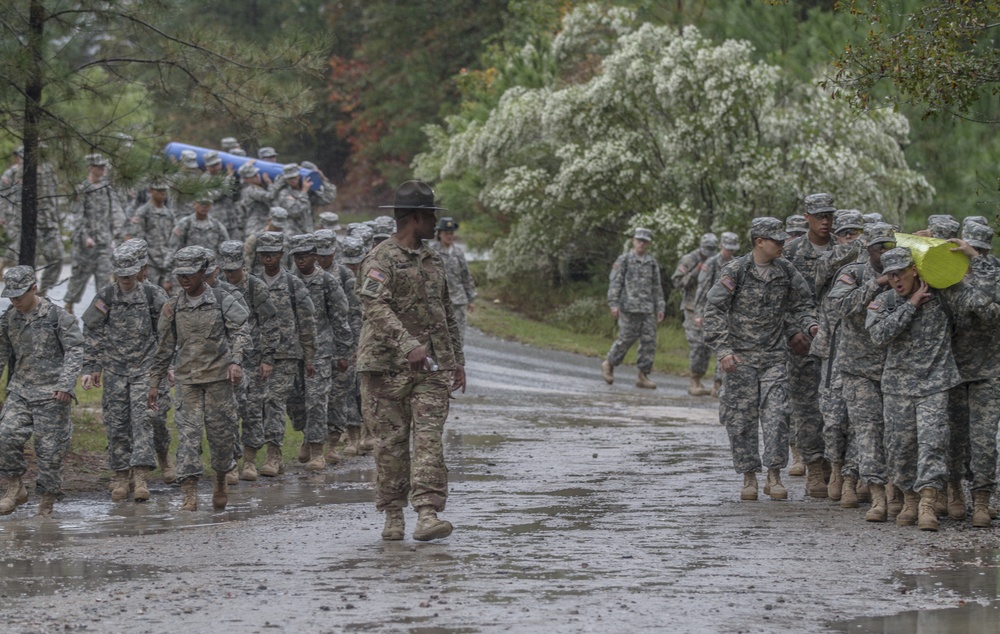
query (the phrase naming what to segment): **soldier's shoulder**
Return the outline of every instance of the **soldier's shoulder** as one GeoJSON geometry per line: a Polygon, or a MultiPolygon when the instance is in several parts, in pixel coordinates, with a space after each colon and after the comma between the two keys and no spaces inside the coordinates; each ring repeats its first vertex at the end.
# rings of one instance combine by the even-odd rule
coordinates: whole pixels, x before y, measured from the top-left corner
{"type": "Polygon", "coordinates": [[[169,296],[165,290],[160,286],[148,281],[143,281],[142,285],[153,298],[164,302],[168,300],[169,296]]]}

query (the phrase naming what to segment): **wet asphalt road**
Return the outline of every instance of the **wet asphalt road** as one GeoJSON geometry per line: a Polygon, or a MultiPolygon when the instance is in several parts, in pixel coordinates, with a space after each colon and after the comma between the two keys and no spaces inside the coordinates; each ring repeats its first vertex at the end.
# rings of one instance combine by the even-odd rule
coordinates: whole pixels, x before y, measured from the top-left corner
{"type": "MultiPolygon", "coordinates": [[[[826,500],[803,500],[803,478],[787,478],[789,501],[738,502],[741,478],[732,471],[725,432],[718,422],[713,398],[687,398],[681,378],[654,376],[661,388],[652,392],[632,388],[634,369],[620,367],[614,387],[601,382],[597,360],[494,340],[470,330],[467,355],[470,390],[455,401],[445,438],[452,485],[446,517],[456,525],[454,535],[437,543],[418,543],[409,538],[416,516],[408,510],[405,542],[381,542],[382,516],[373,509],[371,457],[353,458],[321,475],[307,475],[295,464],[279,479],[235,486],[228,511],[179,514],[180,489],[157,484],[149,504],[112,504],[106,495],[73,496],[57,506],[53,519],[34,518],[35,499],[0,521],[0,629],[6,632],[90,631],[95,632],[231,631],[387,632],[801,632],[834,629],[853,632],[997,632],[998,530],[978,530],[945,520],[939,534],[863,522],[863,509],[845,510],[826,500]]],[[[200,506],[210,510],[210,485],[202,481],[200,506]]]]}

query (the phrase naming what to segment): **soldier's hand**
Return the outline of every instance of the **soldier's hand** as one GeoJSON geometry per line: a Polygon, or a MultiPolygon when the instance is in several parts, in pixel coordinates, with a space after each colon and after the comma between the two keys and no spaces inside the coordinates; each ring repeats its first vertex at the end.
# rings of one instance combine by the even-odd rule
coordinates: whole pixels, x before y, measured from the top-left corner
{"type": "Polygon", "coordinates": [[[63,404],[70,403],[72,398],[68,392],[58,391],[54,391],[53,398],[58,402],[63,404]]]}
{"type": "Polygon", "coordinates": [[[89,391],[93,386],[93,380],[91,374],[83,374],[81,378],[81,386],[85,391],[89,391]]]}
{"type": "Polygon", "coordinates": [[[162,286],[164,289],[168,294],[172,294],[173,286],[173,282],[169,281],[164,281],[162,286]]]}
{"type": "Polygon", "coordinates": [[[473,303],[468,303],[466,307],[467,308],[467,312],[471,314],[471,313],[475,312],[475,308],[473,303]]]}
{"type": "Polygon", "coordinates": [[[102,373],[101,371],[97,371],[92,374],[92,378],[94,387],[101,387],[101,383],[102,373]]]}
{"type": "Polygon", "coordinates": [[[426,349],[424,346],[419,346],[407,354],[407,362],[411,371],[418,371],[422,370],[427,356],[426,349]]]}
{"type": "Polygon", "coordinates": [[[305,178],[302,182],[301,189],[302,192],[306,192],[313,186],[313,181],[309,178],[305,178]]]}
{"type": "Polygon", "coordinates": [[[924,229],[922,230],[916,231],[912,234],[914,235],[924,237],[933,237],[930,230],[928,229],[924,229]]]}
{"type": "Polygon", "coordinates": [[[350,366],[349,360],[345,359],[337,359],[337,365],[338,371],[342,373],[347,371],[350,366]]]}
{"type": "Polygon", "coordinates": [[[876,284],[881,287],[889,285],[889,280],[887,275],[883,274],[878,277],[876,281],[876,284]]]}
{"type": "Polygon", "coordinates": [[[466,387],[466,377],[464,367],[465,366],[459,365],[455,368],[453,383],[451,389],[452,392],[461,389],[461,393],[465,393],[466,387]]]}
{"type": "Polygon", "coordinates": [[[311,363],[305,365],[305,375],[307,379],[312,379],[315,375],[315,365],[311,363]]]}
{"type": "Polygon", "coordinates": [[[84,244],[86,248],[93,248],[97,245],[96,244],[92,238],[87,238],[84,244]]]}
{"type": "Polygon", "coordinates": [[[620,314],[620,309],[618,308],[611,308],[611,314],[613,318],[617,320],[619,318],[620,314]]]}
{"type": "Polygon", "coordinates": [[[948,239],[948,242],[958,245],[950,249],[953,252],[961,252],[971,259],[974,258],[979,257],[979,252],[966,241],[956,238],[948,239]]]}
{"type": "Polygon", "coordinates": [[[928,302],[931,298],[930,288],[924,280],[920,279],[918,289],[910,296],[909,300],[916,308],[928,302]]]}
{"type": "Polygon", "coordinates": [[[723,371],[727,373],[731,373],[735,371],[736,367],[740,360],[735,354],[731,354],[726,356],[719,360],[719,364],[723,371]]]}
{"type": "Polygon", "coordinates": [[[262,362],[258,369],[258,374],[261,381],[266,381],[271,375],[274,367],[270,364],[262,362]]]}
{"type": "Polygon", "coordinates": [[[170,369],[167,374],[167,378],[169,386],[172,387],[175,385],[175,377],[174,370],[170,369]]]}
{"type": "Polygon", "coordinates": [[[811,338],[805,333],[799,332],[790,339],[790,346],[793,353],[799,356],[805,356],[809,353],[811,342],[811,338]]]}
{"type": "Polygon", "coordinates": [[[242,379],[242,367],[235,363],[233,363],[228,366],[227,375],[230,381],[234,385],[238,385],[242,379]]]}
{"type": "Polygon", "coordinates": [[[147,405],[150,410],[154,411],[158,411],[158,391],[157,387],[151,387],[148,394],[147,401],[147,405]]]}

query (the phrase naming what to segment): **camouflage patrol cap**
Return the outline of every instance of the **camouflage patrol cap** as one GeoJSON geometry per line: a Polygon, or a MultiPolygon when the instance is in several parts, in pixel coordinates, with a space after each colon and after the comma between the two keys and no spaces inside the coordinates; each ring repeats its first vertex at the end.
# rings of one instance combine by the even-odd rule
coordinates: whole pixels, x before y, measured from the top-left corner
{"type": "Polygon", "coordinates": [[[992,250],[993,229],[986,225],[974,222],[971,222],[966,224],[962,232],[962,239],[972,246],[978,249],[992,250]]]}
{"type": "Polygon", "coordinates": [[[863,215],[863,218],[865,225],[875,223],[884,222],[882,214],[876,212],[872,212],[863,215]]]}
{"type": "Polygon", "coordinates": [[[397,228],[396,220],[390,216],[378,216],[373,222],[373,233],[375,238],[388,238],[396,232],[397,228]]]}
{"type": "Polygon", "coordinates": [[[142,266],[139,256],[138,250],[132,245],[127,242],[115,248],[112,255],[112,261],[113,273],[117,276],[129,276],[137,274],[142,266]]]}
{"type": "Polygon", "coordinates": [[[837,210],[833,205],[833,196],[827,193],[814,193],[806,196],[804,200],[805,206],[805,214],[814,215],[828,213],[833,213],[837,210]]]}
{"type": "Polygon", "coordinates": [[[970,223],[976,223],[984,225],[989,226],[990,224],[988,220],[985,216],[980,216],[967,216],[962,220],[962,224],[963,228],[970,223]]]}
{"type": "Polygon", "coordinates": [[[149,182],[148,188],[149,190],[166,191],[169,189],[169,185],[164,179],[155,178],[149,182]]]}
{"type": "Polygon", "coordinates": [[[650,229],[640,227],[635,229],[633,235],[633,239],[641,240],[647,242],[652,242],[652,233],[650,229]]]}
{"type": "Polygon", "coordinates": [[[194,202],[199,204],[210,205],[214,202],[213,197],[213,191],[209,190],[207,191],[201,192],[196,195],[194,202]]]}
{"type": "Polygon", "coordinates": [[[135,249],[140,261],[140,266],[145,266],[148,262],[148,244],[144,239],[138,238],[132,238],[122,243],[125,245],[130,245],[135,249]]]}
{"type": "Polygon", "coordinates": [[[223,242],[219,247],[219,265],[222,270],[235,270],[242,269],[245,261],[244,246],[242,242],[235,240],[229,240],[223,242]]]}
{"type": "Polygon", "coordinates": [[[102,154],[98,153],[92,153],[94,154],[89,154],[84,158],[89,166],[95,166],[102,167],[107,165],[107,160],[102,154]]]}
{"type": "Polygon", "coordinates": [[[299,165],[296,163],[290,163],[283,166],[282,170],[282,174],[284,178],[289,179],[294,178],[299,176],[299,165]]]}
{"type": "Polygon", "coordinates": [[[954,238],[958,236],[962,226],[949,214],[936,214],[928,216],[928,227],[933,237],[937,238],[946,239],[954,238]]]}
{"type": "Polygon", "coordinates": [[[459,223],[450,217],[443,217],[438,219],[435,229],[436,232],[455,232],[459,227],[459,223]]]}
{"type": "Polygon", "coordinates": [[[284,234],[270,231],[259,234],[255,249],[257,253],[279,252],[284,252],[284,234]]]}
{"type": "Polygon", "coordinates": [[[808,230],[808,225],[803,215],[792,215],[787,218],[785,224],[785,231],[792,236],[804,235],[808,230]]]}
{"type": "Polygon", "coordinates": [[[864,221],[863,214],[858,210],[837,210],[834,217],[833,229],[834,233],[850,229],[862,231],[864,227],[864,221]]]}
{"type": "Polygon", "coordinates": [[[183,150],[180,156],[180,160],[183,167],[191,169],[198,169],[197,153],[192,150],[183,150]]]}
{"type": "Polygon", "coordinates": [[[301,167],[308,170],[317,171],[319,167],[314,163],[310,161],[301,161],[301,167]]]}
{"type": "Polygon", "coordinates": [[[897,247],[882,253],[880,259],[884,275],[891,272],[904,270],[914,264],[912,254],[909,248],[901,247],[897,247]]]}
{"type": "Polygon", "coordinates": [[[222,163],[221,157],[220,157],[218,152],[213,150],[206,152],[203,156],[204,165],[207,167],[208,166],[220,164],[222,163]]]}
{"type": "Polygon", "coordinates": [[[245,150],[240,147],[229,149],[229,153],[235,156],[246,157],[247,155],[245,150]]]}
{"type": "Polygon", "coordinates": [[[258,175],[261,171],[251,162],[245,162],[238,170],[238,175],[243,179],[249,179],[254,177],[258,175]]]}
{"type": "Polygon", "coordinates": [[[174,256],[174,264],[173,275],[192,275],[204,270],[206,266],[205,248],[198,246],[188,246],[177,251],[174,256]]]}
{"type": "Polygon", "coordinates": [[[264,146],[266,147],[261,147],[258,151],[258,158],[264,159],[265,158],[274,158],[278,156],[277,152],[274,148],[269,146],[264,146]]]}
{"type": "Polygon", "coordinates": [[[288,252],[293,255],[298,254],[304,254],[316,252],[316,245],[311,234],[299,234],[290,237],[288,240],[288,252]]]}
{"type": "Polygon", "coordinates": [[[342,246],[342,261],[346,264],[358,264],[363,260],[366,254],[366,250],[363,241],[356,237],[348,236],[343,241],[342,246]]]}
{"type": "Polygon", "coordinates": [[[713,233],[709,232],[702,235],[699,245],[701,249],[716,251],[719,243],[718,237],[713,233]]]}
{"type": "Polygon", "coordinates": [[[220,144],[221,149],[228,152],[236,148],[240,147],[238,140],[234,137],[225,137],[221,139],[220,144]]]}
{"type": "Polygon", "coordinates": [[[312,234],[316,249],[317,255],[322,256],[327,256],[336,254],[338,247],[337,237],[334,232],[328,229],[321,229],[316,231],[312,234]]]}
{"type": "Polygon", "coordinates": [[[723,232],[720,239],[721,248],[732,251],[738,250],[739,246],[739,238],[737,234],[733,232],[723,232]]]}
{"type": "Polygon", "coordinates": [[[214,250],[202,247],[205,256],[206,264],[206,269],[205,271],[206,275],[210,275],[216,271],[217,267],[217,258],[214,250]]]}
{"type": "Polygon", "coordinates": [[[34,268],[24,265],[20,265],[11,268],[4,272],[3,279],[5,287],[0,296],[7,298],[14,298],[19,297],[30,290],[32,286],[37,283],[34,268]]]}
{"type": "Polygon", "coordinates": [[[341,226],[339,222],[339,215],[332,212],[324,212],[319,215],[320,224],[325,228],[335,231],[341,229],[341,226]]]}
{"type": "Polygon", "coordinates": [[[779,219],[771,217],[759,217],[752,219],[750,227],[750,234],[751,240],[758,238],[764,238],[783,242],[789,238],[789,234],[784,231],[783,224],[779,219]]]}
{"type": "Polygon", "coordinates": [[[271,224],[283,229],[288,219],[288,213],[285,208],[276,206],[270,208],[268,217],[271,224]]]}
{"type": "Polygon", "coordinates": [[[864,231],[864,237],[868,246],[885,243],[895,243],[895,226],[882,222],[875,222],[865,226],[864,231]]]}

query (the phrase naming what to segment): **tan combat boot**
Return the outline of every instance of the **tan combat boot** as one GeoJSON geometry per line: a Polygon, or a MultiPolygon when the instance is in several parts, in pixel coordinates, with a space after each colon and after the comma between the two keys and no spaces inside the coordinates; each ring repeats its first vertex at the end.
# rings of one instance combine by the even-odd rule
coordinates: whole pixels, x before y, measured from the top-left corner
{"type": "Polygon", "coordinates": [[[125,501],[128,497],[130,486],[130,470],[124,470],[116,471],[113,477],[112,482],[113,487],[111,491],[111,495],[112,501],[116,502],[125,501]]]}
{"type": "Polygon", "coordinates": [[[297,458],[298,462],[303,463],[307,463],[311,458],[309,445],[304,437],[297,454],[297,458]]]}
{"type": "Polygon", "coordinates": [[[992,519],[989,512],[989,501],[991,496],[990,491],[979,490],[973,492],[973,503],[972,526],[979,528],[986,528],[991,526],[992,519]]]}
{"type": "Polygon", "coordinates": [[[768,471],[764,493],[774,500],[784,500],[788,498],[787,490],[783,485],[780,478],[780,469],[774,468],[769,468],[768,471]]]}
{"type": "Polygon", "coordinates": [[[20,476],[12,477],[7,480],[5,494],[0,500],[0,514],[4,515],[9,514],[15,510],[18,505],[22,504],[28,500],[28,495],[20,476]]]}
{"type": "Polygon", "coordinates": [[[327,448],[325,458],[327,464],[334,465],[338,464],[342,459],[341,455],[337,448],[340,434],[328,434],[327,448]]]}
{"type": "Polygon", "coordinates": [[[859,503],[867,503],[871,501],[871,494],[868,485],[862,480],[858,480],[856,486],[856,490],[857,498],[859,503]]]}
{"type": "Polygon", "coordinates": [[[602,377],[608,385],[613,384],[614,380],[613,373],[614,367],[606,360],[604,360],[601,365],[602,377]]]}
{"type": "Polygon", "coordinates": [[[360,454],[360,427],[356,426],[347,426],[346,431],[347,438],[343,452],[343,456],[355,456],[360,454]]]}
{"type": "Polygon", "coordinates": [[[886,486],[887,508],[888,516],[894,518],[902,511],[904,497],[901,490],[890,481],[886,486]]]}
{"type": "Polygon", "coordinates": [[[176,469],[174,459],[168,450],[161,453],[157,452],[157,464],[161,472],[162,480],[165,484],[173,484],[176,480],[176,469]]]}
{"type": "Polygon", "coordinates": [[[37,513],[38,516],[50,516],[53,511],[54,504],[57,498],[56,494],[47,493],[43,493],[40,498],[37,513]]]}
{"type": "Polygon", "coordinates": [[[884,485],[873,483],[869,488],[871,495],[871,507],[866,513],[865,520],[871,522],[885,522],[887,519],[886,494],[884,485]]]}
{"type": "Polygon", "coordinates": [[[216,510],[224,510],[228,502],[228,488],[226,472],[215,472],[212,501],[213,508],[216,510]]]}
{"type": "Polygon", "coordinates": [[[740,499],[746,501],[758,500],[758,485],[756,473],[752,471],[744,473],[744,482],[742,490],[741,489],[740,499]]]}
{"type": "Polygon", "coordinates": [[[694,396],[706,396],[711,394],[711,391],[703,386],[701,382],[703,375],[692,372],[690,375],[689,385],[687,390],[689,395],[694,396]]]}
{"type": "Polygon", "coordinates": [[[807,496],[817,498],[828,498],[827,484],[824,475],[824,461],[819,459],[807,464],[807,477],[805,491],[807,496]]]}
{"type": "Polygon", "coordinates": [[[840,500],[840,507],[845,509],[856,508],[859,506],[859,499],[856,491],[858,482],[853,476],[848,476],[843,479],[843,483],[840,500]]]}
{"type": "Polygon", "coordinates": [[[961,482],[948,484],[947,489],[947,513],[950,518],[954,520],[964,520],[967,515],[967,511],[966,500],[964,496],[964,491],[961,482]]]}
{"type": "Polygon", "coordinates": [[[396,541],[404,539],[405,523],[404,513],[402,509],[388,509],[385,514],[385,525],[381,535],[384,541],[396,541]]]}
{"type": "Polygon", "coordinates": [[[801,453],[798,450],[796,445],[792,444],[790,448],[792,459],[792,463],[788,469],[788,476],[802,476],[806,474],[806,469],[802,459],[801,453]]]}
{"type": "Polygon", "coordinates": [[[258,477],[257,466],[256,468],[257,449],[251,447],[245,446],[243,452],[243,466],[240,474],[240,478],[246,481],[256,481],[258,477]]]}
{"type": "Polygon", "coordinates": [[[358,447],[358,455],[367,455],[373,452],[375,447],[375,439],[368,425],[363,423],[360,428],[360,441],[358,447]]]}
{"type": "Polygon", "coordinates": [[[447,537],[453,532],[453,527],[450,522],[437,518],[436,511],[430,506],[423,506],[416,509],[418,513],[418,517],[417,524],[413,533],[413,538],[419,541],[428,541],[447,537]]]}
{"type": "Polygon", "coordinates": [[[310,456],[305,466],[306,471],[316,472],[323,471],[326,465],[323,449],[324,449],[323,443],[309,443],[308,448],[310,456]]]}
{"type": "Polygon", "coordinates": [[[918,520],[917,524],[919,529],[925,531],[939,531],[939,524],[937,514],[935,510],[935,502],[938,497],[939,492],[929,487],[926,487],[920,491],[920,495],[918,507],[918,520]]]}
{"type": "Polygon", "coordinates": [[[637,374],[637,379],[635,385],[640,388],[647,389],[656,389],[657,385],[649,379],[648,375],[644,371],[639,370],[637,374]]]}
{"type": "Polygon", "coordinates": [[[134,489],[133,498],[135,502],[144,502],[148,501],[150,494],[147,480],[150,469],[147,467],[134,467],[132,470],[133,485],[134,489]]]}
{"type": "Polygon", "coordinates": [[[67,301],[64,305],[64,310],[70,315],[74,315],[73,309],[74,305],[74,302],[67,301]]]}
{"type": "Polygon", "coordinates": [[[947,515],[947,490],[943,490],[938,492],[937,496],[933,504],[935,512],[939,517],[943,517],[947,515]]]}
{"type": "MultiPolygon", "coordinates": [[[[903,494],[903,505],[901,510],[896,517],[896,522],[898,526],[911,526],[916,523],[918,515],[918,505],[921,497],[915,492],[906,490],[903,494]]],[[[934,489],[926,489],[932,491],[934,489]]]]}
{"type": "Polygon", "coordinates": [[[238,485],[240,477],[238,464],[234,466],[230,471],[226,472],[226,482],[228,486],[238,485]]]}
{"type": "Polygon", "coordinates": [[[711,396],[715,397],[719,397],[722,386],[722,381],[717,379],[713,382],[713,386],[711,392],[711,396]]]}
{"type": "Polygon", "coordinates": [[[844,479],[841,473],[842,463],[833,462],[832,467],[831,476],[827,484],[827,492],[829,499],[836,501],[840,501],[844,486],[844,479]]]}
{"type": "Polygon", "coordinates": [[[183,497],[182,504],[180,508],[181,511],[197,511],[197,495],[198,477],[189,477],[182,480],[181,487],[183,497]]]}
{"type": "Polygon", "coordinates": [[[280,447],[269,442],[266,446],[266,456],[265,461],[259,470],[259,475],[267,477],[274,477],[280,474],[283,461],[283,459],[280,447]]]}

